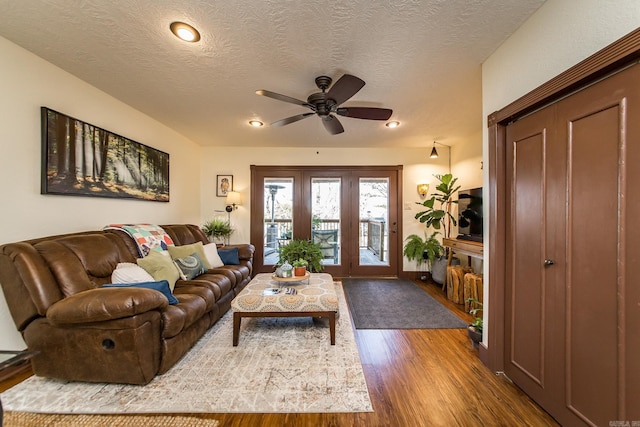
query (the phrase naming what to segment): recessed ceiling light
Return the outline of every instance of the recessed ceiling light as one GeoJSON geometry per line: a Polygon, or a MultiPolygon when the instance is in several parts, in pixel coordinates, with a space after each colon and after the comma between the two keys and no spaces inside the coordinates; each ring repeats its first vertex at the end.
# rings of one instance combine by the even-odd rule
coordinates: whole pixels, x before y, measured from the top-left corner
{"type": "Polygon", "coordinates": [[[391,121],[387,123],[386,122],[386,126],[390,128],[395,128],[399,126],[400,124],[400,122],[398,121],[391,121]]]}
{"type": "Polygon", "coordinates": [[[191,42],[198,42],[200,39],[200,34],[195,28],[188,24],[181,22],[174,22],[170,24],[170,28],[173,34],[177,37],[184,41],[191,42]]]}
{"type": "Polygon", "coordinates": [[[250,119],[249,124],[254,127],[259,127],[263,126],[263,122],[262,122],[258,120],[251,120],[250,119]]]}

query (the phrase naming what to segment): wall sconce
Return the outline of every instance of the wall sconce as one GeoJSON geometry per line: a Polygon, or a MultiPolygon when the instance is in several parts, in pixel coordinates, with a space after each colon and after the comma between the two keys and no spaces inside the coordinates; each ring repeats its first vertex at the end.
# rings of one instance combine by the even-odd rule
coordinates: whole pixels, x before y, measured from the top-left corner
{"type": "Polygon", "coordinates": [[[417,187],[418,194],[423,198],[428,194],[429,188],[429,184],[418,184],[417,187]]]}
{"type": "Polygon", "coordinates": [[[227,194],[226,199],[226,205],[227,205],[225,209],[229,214],[234,210],[236,210],[238,205],[241,205],[241,196],[239,192],[231,191],[230,190],[227,194]]]}

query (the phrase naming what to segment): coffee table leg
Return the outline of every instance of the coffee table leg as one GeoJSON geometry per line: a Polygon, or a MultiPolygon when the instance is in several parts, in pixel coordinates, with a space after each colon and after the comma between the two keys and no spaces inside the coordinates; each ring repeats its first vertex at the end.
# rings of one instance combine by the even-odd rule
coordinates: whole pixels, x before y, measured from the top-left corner
{"type": "Polygon", "coordinates": [[[329,312],[329,319],[330,333],[330,337],[331,345],[335,345],[335,340],[336,326],[335,321],[336,323],[336,313],[334,312],[329,312]]]}
{"type": "Polygon", "coordinates": [[[233,346],[237,346],[239,341],[239,332],[241,324],[241,317],[240,313],[234,311],[233,316],[233,346]]]}

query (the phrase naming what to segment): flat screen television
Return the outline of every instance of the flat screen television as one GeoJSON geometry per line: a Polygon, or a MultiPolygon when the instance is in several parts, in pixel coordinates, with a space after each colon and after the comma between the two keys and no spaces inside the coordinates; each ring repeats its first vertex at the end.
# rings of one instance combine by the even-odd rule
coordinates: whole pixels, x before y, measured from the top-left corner
{"type": "Polygon", "coordinates": [[[459,239],[481,242],[483,241],[483,215],[482,187],[458,191],[458,227],[459,233],[457,237],[459,239]]]}

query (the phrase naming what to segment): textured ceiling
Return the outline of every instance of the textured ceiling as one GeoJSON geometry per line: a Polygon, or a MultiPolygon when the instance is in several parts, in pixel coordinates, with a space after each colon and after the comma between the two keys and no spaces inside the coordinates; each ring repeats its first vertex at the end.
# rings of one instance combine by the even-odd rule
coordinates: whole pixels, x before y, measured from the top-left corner
{"type": "Polygon", "coordinates": [[[381,0],[315,1],[279,0],[0,0],[0,36],[8,39],[152,117],[203,146],[423,147],[435,140],[450,145],[473,138],[478,140],[484,125],[481,107],[481,63],[542,4],[545,0],[381,0]],[[303,100],[318,90],[313,80],[319,75],[327,75],[336,80],[346,72],[362,78],[367,85],[342,106],[365,106],[393,108],[392,120],[399,120],[403,125],[391,131],[382,122],[339,117],[346,131],[339,135],[329,135],[316,115],[283,127],[250,128],[246,121],[255,118],[267,123],[308,111],[302,107],[255,95],[261,88],[303,100]],[[198,28],[203,38],[196,44],[181,42],[169,32],[169,23],[182,20],[198,28]]]}

